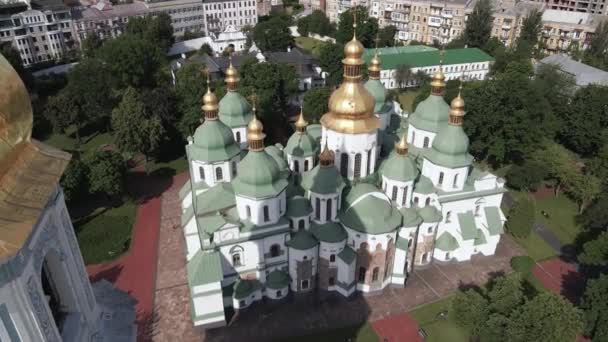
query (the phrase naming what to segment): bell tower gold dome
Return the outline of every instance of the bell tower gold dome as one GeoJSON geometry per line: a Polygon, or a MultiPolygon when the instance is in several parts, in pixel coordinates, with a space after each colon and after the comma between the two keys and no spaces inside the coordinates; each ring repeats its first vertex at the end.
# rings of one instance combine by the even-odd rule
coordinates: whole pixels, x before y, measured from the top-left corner
{"type": "Polygon", "coordinates": [[[321,124],[326,128],[337,132],[353,134],[373,132],[380,127],[379,120],[373,113],[374,109],[375,101],[373,97],[362,83],[362,68],[365,62],[362,58],[364,47],[353,34],[353,39],[346,44],[344,48],[344,53],[345,57],[342,61],[344,71],[342,84],[334,91],[330,97],[328,106],[329,110],[321,119],[321,124]]]}

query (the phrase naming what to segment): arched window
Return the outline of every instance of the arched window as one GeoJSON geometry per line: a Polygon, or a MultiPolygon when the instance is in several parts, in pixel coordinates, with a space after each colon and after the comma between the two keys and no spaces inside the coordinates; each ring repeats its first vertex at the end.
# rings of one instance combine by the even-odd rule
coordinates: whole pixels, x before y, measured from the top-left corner
{"type": "Polygon", "coordinates": [[[371,166],[372,154],[372,150],[371,148],[368,152],[367,159],[367,175],[371,174],[372,173],[371,166]]]}
{"type": "Polygon", "coordinates": [[[433,233],[433,228],[431,225],[429,228],[428,226],[427,233],[429,234],[433,233]]]}
{"type": "Polygon", "coordinates": [[[404,206],[406,205],[406,201],[408,190],[409,190],[407,186],[404,189],[402,198],[402,202],[401,205],[404,206]]]}
{"type": "Polygon", "coordinates": [[[335,284],[335,279],[334,277],[330,277],[328,280],[329,287],[330,286],[334,286],[335,284]]]}
{"type": "Polygon", "coordinates": [[[308,171],[309,167],[309,162],[310,161],[306,160],[304,162],[304,170],[302,171],[308,171]]]}
{"type": "Polygon", "coordinates": [[[373,270],[372,275],[372,282],[374,282],[378,280],[379,272],[379,267],[375,267],[373,270]]]}
{"type": "Polygon", "coordinates": [[[294,172],[297,172],[295,173],[299,172],[299,162],[298,160],[294,160],[294,172]]]}
{"type": "Polygon", "coordinates": [[[237,163],[236,161],[232,161],[232,176],[235,177],[236,177],[237,173],[237,163]]]}
{"type": "Polygon", "coordinates": [[[475,216],[479,216],[480,212],[480,208],[481,208],[480,204],[477,204],[475,208],[475,216]]]}
{"type": "Polygon", "coordinates": [[[359,283],[363,283],[365,282],[366,272],[367,271],[365,267],[361,267],[359,268],[358,281],[359,283]]]}
{"type": "Polygon", "coordinates": [[[316,219],[320,219],[321,203],[320,199],[317,197],[315,200],[315,217],[316,219]]]}
{"type": "Polygon", "coordinates": [[[446,214],[445,222],[448,223],[450,222],[451,216],[451,211],[448,211],[446,214]]]}
{"type": "Polygon", "coordinates": [[[413,144],[414,144],[415,136],[415,131],[412,131],[412,133],[411,138],[412,136],[410,143],[413,144]]]}
{"type": "Polygon", "coordinates": [[[230,251],[232,262],[233,267],[238,267],[243,265],[243,248],[239,246],[234,246],[230,251]]]}
{"type": "Polygon", "coordinates": [[[335,254],[331,254],[330,257],[330,262],[335,262],[335,254]]]}
{"type": "Polygon", "coordinates": [[[391,199],[392,201],[396,201],[397,199],[397,190],[398,192],[397,186],[393,186],[392,189],[391,199]]]}
{"type": "Polygon", "coordinates": [[[359,249],[366,250],[368,249],[368,244],[366,242],[362,242],[360,245],[359,249]]]}
{"type": "Polygon", "coordinates": [[[426,263],[428,261],[429,253],[427,252],[423,254],[421,258],[421,263],[426,263]]]}
{"type": "Polygon", "coordinates": [[[457,188],[458,178],[458,174],[456,174],[454,175],[453,184],[453,188],[457,188]]]}
{"type": "Polygon", "coordinates": [[[429,146],[429,138],[427,137],[425,137],[423,143],[423,147],[426,148],[429,146]]]}
{"type": "Polygon", "coordinates": [[[304,230],[305,228],[305,220],[299,220],[298,225],[298,230],[304,230]]]}
{"type": "Polygon", "coordinates": [[[340,172],[342,176],[342,177],[347,178],[348,176],[348,160],[349,158],[347,153],[342,153],[340,159],[340,172]]]}
{"type": "Polygon", "coordinates": [[[360,177],[361,173],[361,155],[362,154],[358,153],[355,155],[354,168],[354,178],[356,179],[360,177]]]}
{"type": "Polygon", "coordinates": [[[418,207],[419,198],[417,197],[415,197],[414,200],[414,206],[417,207],[418,207]]]}
{"type": "Polygon", "coordinates": [[[199,175],[202,180],[206,179],[205,178],[205,174],[204,169],[201,165],[201,167],[199,167],[199,175]]]}
{"type": "Polygon", "coordinates": [[[332,209],[333,211],[332,204],[332,200],[330,199],[329,198],[326,202],[326,220],[328,220],[328,221],[332,219],[332,209]]]}
{"type": "Polygon", "coordinates": [[[278,257],[280,254],[280,246],[277,244],[275,244],[270,247],[270,257],[278,257]]]}
{"type": "Polygon", "coordinates": [[[442,172],[439,173],[438,184],[441,185],[442,185],[444,177],[444,173],[442,172]]]}
{"type": "Polygon", "coordinates": [[[269,208],[266,204],[263,208],[264,222],[268,222],[270,220],[269,215],[269,208]]]}
{"type": "Polygon", "coordinates": [[[238,130],[236,133],[236,142],[239,143],[241,142],[241,134],[238,130]]]}
{"type": "Polygon", "coordinates": [[[445,259],[447,262],[450,258],[450,253],[448,252],[447,251],[445,255],[445,259]]]}
{"type": "Polygon", "coordinates": [[[425,206],[429,206],[430,204],[430,199],[431,201],[430,197],[427,197],[425,201],[425,206]]]}
{"type": "Polygon", "coordinates": [[[223,172],[221,167],[216,167],[216,181],[221,181],[223,178],[223,172]]]}
{"type": "Polygon", "coordinates": [[[245,210],[246,208],[246,216],[249,220],[251,217],[251,209],[249,205],[246,205],[245,210]]]}

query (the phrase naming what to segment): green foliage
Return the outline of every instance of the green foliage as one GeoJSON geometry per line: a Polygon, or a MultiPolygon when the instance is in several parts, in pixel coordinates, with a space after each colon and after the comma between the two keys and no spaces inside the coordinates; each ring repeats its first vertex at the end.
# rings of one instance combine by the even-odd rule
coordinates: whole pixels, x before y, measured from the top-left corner
{"type": "Polygon", "coordinates": [[[328,102],[331,92],[329,88],[319,88],[315,89],[311,89],[304,94],[303,103],[303,107],[305,118],[309,123],[319,123],[320,119],[328,110],[328,102]]]}
{"type": "Polygon", "coordinates": [[[119,153],[111,151],[97,151],[85,156],[84,162],[89,170],[88,175],[88,182],[90,187],[89,191],[92,193],[100,193],[109,196],[121,196],[124,192],[124,178],[126,170],[124,161],[122,157],[119,153]]]}
{"type": "Polygon", "coordinates": [[[464,32],[464,38],[465,44],[469,47],[474,47],[483,48],[490,38],[493,20],[493,10],[491,0],[480,0],[475,5],[471,14],[469,14],[464,32]]]}
{"type": "Polygon", "coordinates": [[[608,232],[604,231],[595,239],[584,243],[582,250],[578,257],[578,261],[582,264],[594,266],[604,266],[608,264],[608,232]]]}
{"type": "Polygon", "coordinates": [[[489,315],[489,317],[480,323],[481,327],[480,326],[478,337],[480,342],[506,342],[508,341],[505,336],[504,333],[509,323],[509,318],[506,316],[498,313],[494,313],[489,315]]]}
{"type": "Polygon", "coordinates": [[[171,18],[167,13],[163,13],[153,16],[137,17],[131,18],[128,22],[125,28],[125,32],[130,36],[141,38],[149,42],[164,53],[167,51],[173,42],[173,28],[171,24],[171,18]]]}
{"type": "Polygon", "coordinates": [[[80,160],[76,158],[72,158],[61,178],[60,184],[63,189],[66,200],[68,202],[79,199],[83,195],[88,193],[87,175],[88,171],[86,165],[80,160]]]}
{"type": "Polygon", "coordinates": [[[605,185],[608,180],[608,143],[602,146],[599,150],[596,156],[587,162],[587,167],[590,173],[594,175],[603,180],[605,185]]]}
{"type": "Polygon", "coordinates": [[[202,71],[205,66],[197,63],[187,63],[177,71],[175,88],[175,92],[177,100],[177,109],[181,116],[178,126],[180,132],[185,136],[192,135],[196,127],[199,125],[202,118],[201,104],[201,100],[205,90],[206,78],[202,71]]]}
{"type": "Polygon", "coordinates": [[[587,208],[579,218],[579,222],[583,225],[586,230],[592,232],[600,232],[608,229],[608,195],[604,195],[599,197],[591,206],[587,208]]]}
{"type": "Polygon", "coordinates": [[[529,236],[532,230],[535,220],[535,203],[530,197],[524,197],[515,203],[510,212],[507,223],[507,229],[513,236],[524,238],[529,236]]]}
{"type": "Polygon", "coordinates": [[[319,10],[314,10],[309,16],[303,17],[298,20],[297,25],[298,29],[298,33],[302,36],[308,36],[308,33],[313,33],[318,34],[322,36],[329,36],[333,35],[335,29],[323,11],[319,10]]]}
{"type": "Polygon", "coordinates": [[[101,39],[93,32],[89,32],[86,36],[81,45],[81,51],[82,55],[86,58],[93,58],[97,50],[103,43],[101,39]]]}
{"type": "Polygon", "coordinates": [[[397,32],[397,28],[393,25],[388,25],[378,30],[378,47],[391,47],[395,45],[395,39],[397,32]]]}
{"type": "Polygon", "coordinates": [[[482,322],[487,316],[489,312],[487,299],[473,289],[468,290],[463,292],[459,292],[454,296],[449,314],[451,320],[475,333],[479,326],[479,322],[482,322]]]}
{"type": "MultiPolygon", "coordinates": [[[[493,56],[498,52],[502,50],[502,51],[506,50],[504,45],[500,39],[496,37],[491,37],[486,43],[482,49],[489,54],[493,56]]],[[[461,47],[464,47],[464,41],[463,44],[461,47]]]]}
{"type": "Polygon", "coordinates": [[[506,331],[506,337],[509,342],[521,342],[534,341],[543,342],[566,341],[575,341],[577,333],[582,329],[582,316],[580,311],[560,295],[556,295],[549,292],[543,292],[538,295],[518,308],[511,314],[506,331]]]}
{"type": "Polygon", "coordinates": [[[21,59],[19,51],[14,47],[10,41],[0,43],[0,54],[2,54],[15,70],[26,86],[29,88],[34,84],[34,80],[29,70],[24,67],[21,59]]]}
{"type": "Polygon", "coordinates": [[[534,160],[527,160],[521,165],[512,165],[506,176],[508,186],[514,189],[525,191],[535,191],[543,181],[547,175],[547,171],[544,165],[534,160]]]}
{"type": "Polygon", "coordinates": [[[108,120],[112,109],[116,103],[112,92],[108,90],[111,89],[113,84],[113,79],[108,68],[101,61],[94,59],[85,59],[73,68],[68,75],[68,86],[65,88],[74,99],[83,113],[87,118],[86,122],[90,122],[103,123],[108,120]]]}
{"type": "Polygon", "coordinates": [[[592,175],[584,174],[580,173],[576,173],[574,177],[570,180],[568,190],[569,195],[576,200],[579,204],[579,214],[583,212],[584,208],[600,194],[601,190],[601,183],[600,179],[592,175]]]}
{"type": "Polygon", "coordinates": [[[540,148],[531,155],[532,159],[545,166],[549,178],[554,180],[555,185],[554,188],[556,196],[558,195],[563,185],[571,184],[573,180],[577,175],[575,167],[575,161],[571,153],[564,147],[552,141],[545,140],[540,144],[540,148]]]}
{"type": "Polygon", "coordinates": [[[520,35],[516,44],[516,54],[523,58],[530,58],[533,50],[537,44],[542,27],[542,12],[535,8],[533,8],[523,20],[520,35]]]}
{"type": "Polygon", "coordinates": [[[531,271],[535,264],[535,260],[530,257],[526,255],[524,256],[516,256],[511,259],[510,264],[514,271],[518,272],[523,275],[527,275],[531,271]]]}
{"type": "Polygon", "coordinates": [[[604,341],[608,340],[608,301],[606,300],[608,297],[608,274],[602,274],[599,278],[588,280],[586,288],[580,306],[584,313],[585,327],[585,335],[591,337],[593,341],[604,341]]]}
{"type": "Polygon", "coordinates": [[[353,38],[353,11],[356,11],[356,18],[357,22],[356,33],[357,39],[366,47],[370,48],[375,46],[375,38],[378,31],[378,22],[376,18],[371,18],[369,17],[367,8],[363,6],[356,6],[340,14],[335,38],[338,43],[344,44],[353,38]]]}
{"type": "Polygon", "coordinates": [[[253,39],[256,45],[260,50],[265,52],[272,51],[285,51],[288,47],[293,46],[294,41],[289,28],[289,22],[281,17],[279,16],[275,16],[266,21],[260,22],[254,27],[253,35],[253,39]]]}
{"type": "Polygon", "coordinates": [[[497,277],[490,285],[490,289],[487,295],[489,300],[489,308],[492,312],[504,315],[508,315],[522,304],[524,300],[524,296],[522,287],[521,280],[518,276],[513,276],[509,277],[497,277]]]}
{"type": "Polygon", "coordinates": [[[412,71],[411,66],[410,66],[406,64],[399,64],[396,68],[395,75],[395,79],[399,86],[399,88],[404,88],[408,80],[412,79],[414,74],[412,71]]]}
{"type": "Polygon", "coordinates": [[[605,53],[608,48],[608,24],[604,21],[600,21],[597,26],[586,50],[583,56],[583,62],[585,63],[601,69],[606,70],[608,65],[608,55],[605,53]]]}
{"type": "Polygon", "coordinates": [[[344,46],[340,44],[326,44],[322,46],[320,51],[319,62],[321,68],[329,74],[326,80],[328,86],[330,87],[338,85],[342,81],[343,70],[341,61],[343,57],[343,52],[344,46]]]}
{"type": "Polygon", "coordinates": [[[205,43],[204,43],[198,51],[198,54],[203,55],[213,56],[214,54],[214,52],[212,48],[209,44],[205,43]]]}

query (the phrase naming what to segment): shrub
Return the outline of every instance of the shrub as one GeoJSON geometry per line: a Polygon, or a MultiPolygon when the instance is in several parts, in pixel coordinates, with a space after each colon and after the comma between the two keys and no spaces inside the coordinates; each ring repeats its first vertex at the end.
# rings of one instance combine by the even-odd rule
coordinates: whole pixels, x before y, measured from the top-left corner
{"type": "Polygon", "coordinates": [[[527,256],[516,256],[511,259],[510,264],[513,269],[513,270],[525,275],[529,273],[534,266],[535,262],[531,257],[527,256]]]}
{"type": "Polygon", "coordinates": [[[508,231],[513,235],[517,237],[525,238],[530,235],[535,219],[535,203],[531,198],[525,197],[516,203],[511,210],[508,218],[507,227],[508,231]]]}
{"type": "Polygon", "coordinates": [[[515,189],[525,191],[535,191],[547,175],[547,170],[545,166],[538,162],[534,161],[527,161],[520,165],[513,165],[510,169],[506,176],[508,186],[515,189]]]}

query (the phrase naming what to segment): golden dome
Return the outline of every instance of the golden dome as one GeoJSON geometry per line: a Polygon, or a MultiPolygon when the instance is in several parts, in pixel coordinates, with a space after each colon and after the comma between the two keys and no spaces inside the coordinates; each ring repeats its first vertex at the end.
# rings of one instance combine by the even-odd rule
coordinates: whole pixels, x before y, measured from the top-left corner
{"type": "Polygon", "coordinates": [[[405,133],[404,133],[401,138],[400,141],[395,144],[395,149],[398,154],[402,155],[406,155],[408,151],[409,147],[409,145],[406,141],[405,133]]]}
{"type": "Polygon", "coordinates": [[[30,142],[33,122],[33,113],[28,92],[25,86],[17,73],[6,59],[0,54],[0,157],[0,175],[3,173],[6,159],[9,158],[16,146],[22,143],[30,142]]]}
{"type": "Polygon", "coordinates": [[[369,68],[368,69],[369,78],[372,79],[379,79],[379,77],[381,69],[381,62],[378,54],[376,50],[375,56],[371,59],[369,68]]]}
{"type": "Polygon", "coordinates": [[[319,156],[320,164],[322,167],[326,167],[331,166],[334,164],[334,154],[328,147],[327,142],[326,140],[323,150],[320,154],[319,156]]]}
{"type": "Polygon", "coordinates": [[[440,95],[444,88],[446,84],[445,81],[445,74],[444,76],[442,65],[443,67],[443,56],[445,52],[446,51],[442,50],[439,53],[439,66],[437,71],[433,74],[431,83],[430,84],[432,89],[432,93],[436,95],[440,95]]]}
{"type": "Polygon", "coordinates": [[[228,90],[235,90],[239,80],[238,72],[236,68],[233,66],[232,62],[232,58],[233,57],[229,56],[229,65],[225,72],[225,82],[227,85],[228,90]]]}
{"type": "Polygon", "coordinates": [[[465,109],[465,103],[461,96],[462,82],[459,87],[459,92],[457,96],[451,101],[449,115],[449,125],[460,126],[463,124],[463,118],[465,114],[464,107],[465,109]]]}
{"type": "Polygon", "coordinates": [[[359,82],[343,82],[340,87],[333,92],[329,100],[329,111],[321,119],[321,124],[327,128],[337,132],[354,134],[359,133],[367,133],[375,130],[379,128],[379,119],[373,113],[375,103],[374,99],[367,89],[359,82]]]}
{"type": "Polygon", "coordinates": [[[261,122],[257,119],[256,112],[255,103],[252,109],[253,113],[253,117],[248,125],[247,130],[247,137],[250,151],[262,151],[264,148],[264,143],[265,135],[263,132],[263,126],[261,122]]]}
{"type": "Polygon", "coordinates": [[[301,107],[300,115],[295,123],[296,129],[298,132],[302,133],[306,132],[306,127],[307,129],[308,122],[304,119],[303,108],[301,107]]]}
{"type": "Polygon", "coordinates": [[[212,92],[209,86],[209,80],[207,80],[207,90],[203,97],[203,104],[202,109],[205,115],[205,119],[217,119],[217,112],[219,107],[218,102],[217,96],[212,92]]]}

